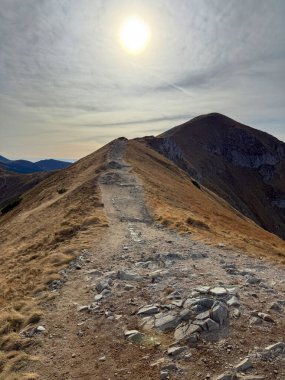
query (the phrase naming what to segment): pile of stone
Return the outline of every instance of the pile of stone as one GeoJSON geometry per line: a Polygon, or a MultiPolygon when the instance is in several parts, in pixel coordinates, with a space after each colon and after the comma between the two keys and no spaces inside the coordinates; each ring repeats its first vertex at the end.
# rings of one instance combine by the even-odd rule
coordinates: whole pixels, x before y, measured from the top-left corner
{"type": "Polygon", "coordinates": [[[189,344],[197,342],[202,335],[205,339],[210,333],[215,335],[228,325],[229,317],[229,306],[239,306],[238,292],[236,288],[213,287],[201,286],[193,291],[190,297],[183,299],[181,294],[177,291],[172,292],[168,297],[170,303],[164,304],[153,304],[142,306],[137,313],[142,319],[139,325],[145,329],[155,328],[163,332],[174,331],[174,339],[176,342],[189,344]]]}

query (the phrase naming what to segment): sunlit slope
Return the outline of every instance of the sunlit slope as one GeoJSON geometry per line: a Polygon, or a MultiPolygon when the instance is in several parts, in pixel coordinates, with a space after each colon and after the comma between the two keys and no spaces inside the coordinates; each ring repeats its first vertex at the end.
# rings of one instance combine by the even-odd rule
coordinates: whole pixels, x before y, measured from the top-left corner
{"type": "Polygon", "coordinates": [[[278,261],[285,261],[285,242],[277,236],[266,231],[237,211],[227,202],[204,187],[198,188],[195,181],[194,185],[189,175],[179,168],[172,162],[148,146],[143,139],[130,141],[127,146],[126,160],[130,163],[143,182],[145,189],[147,202],[155,217],[160,223],[183,232],[191,232],[194,239],[203,239],[213,244],[222,243],[231,248],[237,248],[254,255],[264,255],[278,261]]]}

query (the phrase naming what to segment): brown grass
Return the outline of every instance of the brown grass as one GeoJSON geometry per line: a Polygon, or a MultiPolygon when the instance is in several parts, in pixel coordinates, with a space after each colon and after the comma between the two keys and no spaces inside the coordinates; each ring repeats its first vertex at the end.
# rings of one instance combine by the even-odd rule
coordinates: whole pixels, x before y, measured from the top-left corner
{"type": "Polygon", "coordinates": [[[0,363],[0,379],[36,379],[36,374],[25,374],[23,370],[26,362],[31,359],[25,354],[25,348],[30,344],[30,340],[19,335],[20,331],[29,325],[35,325],[39,323],[42,314],[40,303],[49,298],[49,284],[53,281],[61,278],[59,272],[69,264],[83,249],[93,247],[95,238],[100,236],[102,228],[108,225],[105,216],[98,184],[98,178],[101,171],[96,170],[105,166],[109,147],[108,146],[86,157],[67,169],[55,173],[49,176],[35,187],[24,194],[22,202],[12,211],[5,215],[0,217],[0,242],[1,246],[0,257],[0,345],[1,352],[0,363]],[[63,192],[57,189],[67,189],[63,192]]]}
{"type": "Polygon", "coordinates": [[[285,242],[273,234],[266,231],[244,216],[222,199],[204,187],[198,188],[192,183],[192,179],[183,171],[164,157],[142,143],[137,141],[130,141],[127,146],[126,159],[132,166],[143,182],[145,187],[146,200],[156,220],[170,228],[175,229],[184,234],[191,234],[193,239],[202,240],[212,245],[223,243],[229,248],[238,249],[251,255],[263,256],[280,263],[285,263],[285,242]]]}

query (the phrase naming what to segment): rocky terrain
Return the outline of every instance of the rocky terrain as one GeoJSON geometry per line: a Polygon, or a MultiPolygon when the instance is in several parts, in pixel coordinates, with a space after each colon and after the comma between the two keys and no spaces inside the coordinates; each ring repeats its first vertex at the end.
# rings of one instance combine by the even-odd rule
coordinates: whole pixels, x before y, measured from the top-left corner
{"type": "Polygon", "coordinates": [[[198,181],[230,203],[235,208],[267,230],[285,238],[285,201],[284,197],[285,189],[285,144],[269,134],[256,130],[218,113],[213,113],[197,117],[179,126],[173,128],[156,137],[149,137],[142,139],[148,143],[151,147],[171,160],[198,181]]]}
{"type": "Polygon", "coordinates": [[[127,143],[126,139],[118,139],[111,147],[108,158],[109,162],[108,169],[102,172],[99,180],[105,211],[109,221],[109,228],[95,241],[92,249],[82,251],[81,255],[66,269],[61,272],[61,279],[49,284],[55,300],[43,304],[43,317],[39,324],[31,324],[21,331],[22,339],[31,338],[34,343],[28,350],[36,359],[22,370],[29,371],[31,379],[37,372],[41,379],[204,379],[229,380],[240,379],[255,380],[285,379],[284,311],[285,269],[261,257],[247,256],[243,251],[230,248],[221,242],[212,247],[168,229],[153,219],[146,205],[143,184],[123,158],[127,143]]]}

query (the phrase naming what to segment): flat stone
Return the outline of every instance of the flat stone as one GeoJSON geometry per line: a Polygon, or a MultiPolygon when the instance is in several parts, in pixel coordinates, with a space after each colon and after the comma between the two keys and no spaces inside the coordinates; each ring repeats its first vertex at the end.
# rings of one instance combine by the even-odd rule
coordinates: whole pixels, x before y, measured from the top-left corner
{"type": "Polygon", "coordinates": [[[198,320],[203,320],[209,318],[210,314],[210,311],[208,310],[204,312],[197,315],[195,319],[198,320]]]}
{"type": "Polygon", "coordinates": [[[155,320],[155,327],[162,331],[168,331],[173,330],[178,326],[181,321],[181,319],[180,317],[176,315],[168,314],[169,315],[164,315],[159,318],[155,320]]]}
{"type": "Polygon", "coordinates": [[[184,301],[182,300],[173,300],[171,303],[171,304],[180,308],[183,306],[184,301]]]}
{"type": "Polygon", "coordinates": [[[100,301],[103,297],[103,295],[101,294],[97,294],[99,295],[95,295],[94,299],[96,300],[94,301],[100,301]]]}
{"type": "Polygon", "coordinates": [[[143,307],[136,313],[140,316],[146,316],[156,314],[160,311],[158,307],[154,305],[147,305],[143,307]]]}
{"type": "Polygon", "coordinates": [[[201,332],[201,327],[197,325],[191,324],[193,323],[189,323],[187,324],[182,324],[177,327],[174,334],[174,339],[177,341],[188,341],[192,334],[193,335],[197,333],[201,332]]]}
{"type": "Polygon", "coordinates": [[[235,366],[236,371],[239,372],[244,372],[249,369],[252,368],[252,363],[250,359],[249,358],[245,358],[245,359],[241,361],[238,365],[235,366]]]}
{"type": "Polygon", "coordinates": [[[227,295],[228,292],[227,292],[226,288],[220,287],[215,287],[211,289],[210,290],[210,294],[211,294],[215,296],[223,296],[227,295]]]}
{"type": "Polygon", "coordinates": [[[168,354],[168,355],[172,356],[176,356],[183,352],[187,350],[189,348],[186,346],[172,346],[174,347],[170,347],[167,352],[168,354]]]}
{"type": "Polygon", "coordinates": [[[126,281],[135,281],[139,282],[144,280],[145,279],[141,276],[135,273],[129,272],[124,270],[120,270],[119,272],[118,270],[117,277],[118,279],[126,281]]]}
{"type": "Polygon", "coordinates": [[[137,330],[125,330],[124,332],[124,336],[127,337],[131,335],[139,333],[139,331],[137,330]]]}
{"type": "Polygon", "coordinates": [[[210,288],[209,286],[200,286],[194,289],[196,290],[196,291],[202,294],[205,294],[209,292],[210,288]]]}

